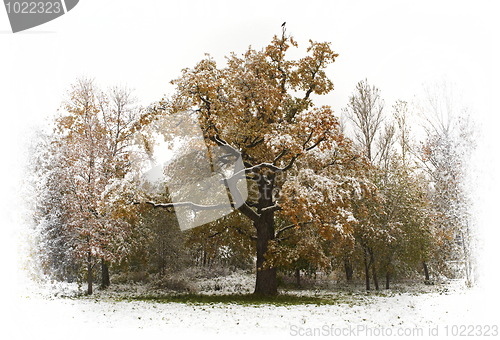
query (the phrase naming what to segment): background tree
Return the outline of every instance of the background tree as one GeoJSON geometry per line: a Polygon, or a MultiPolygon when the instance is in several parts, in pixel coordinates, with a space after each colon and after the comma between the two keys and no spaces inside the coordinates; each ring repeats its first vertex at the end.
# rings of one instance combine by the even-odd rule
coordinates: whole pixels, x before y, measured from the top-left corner
{"type": "Polygon", "coordinates": [[[466,106],[461,103],[452,85],[445,81],[435,86],[426,88],[424,97],[417,107],[424,121],[426,139],[420,150],[420,159],[430,179],[431,185],[430,195],[434,216],[433,230],[438,243],[434,253],[434,269],[449,275],[457,275],[456,264],[460,263],[462,268],[466,269],[465,274],[469,283],[471,282],[471,247],[472,237],[471,202],[468,184],[468,172],[467,165],[475,146],[473,125],[466,106]]]}
{"type": "Polygon", "coordinates": [[[62,204],[64,200],[66,171],[63,165],[62,155],[56,151],[56,144],[52,142],[52,135],[42,132],[38,137],[31,151],[33,155],[33,184],[36,195],[34,221],[37,227],[39,242],[37,251],[44,274],[60,280],[67,279],[73,281],[79,277],[79,266],[75,260],[71,250],[67,245],[70,241],[70,235],[67,230],[66,225],[69,217],[62,204]]]}
{"type": "Polygon", "coordinates": [[[417,268],[419,264],[428,259],[430,247],[433,242],[430,232],[429,224],[431,220],[426,190],[427,180],[414,168],[404,167],[401,154],[397,154],[392,157],[388,171],[382,172],[376,184],[380,188],[383,199],[383,214],[381,222],[382,228],[386,234],[380,254],[380,268],[385,275],[386,281],[386,289],[389,289],[390,278],[396,274],[408,273],[417,268]]]}
{"type": "MultiPolygon", "coordinates": [[[[163,276],[169,272],[177,272],[186,267],[188,263],[188,256],[187,251],[184,246],[185,241],[174,214],[165,214],[164,212],[148,207],[147,211],[141,223],[145,224],[145,229],[149,230],[153,236],[151,244],[150,256],[148,256],[148,263],[143,264],[144,267],[149,267],[163,276]]],[[[141,243],[146,245],[149,243],[141,243]]]]}
{"type": "Polygon", "coordinates": [[[358,223],[354,228],[355,245],[362,250],[366,284],[366,288],[369,289],[370,268],[376,290],[379,288],[377,274],[384,273],[386,280],[386,288],[388,288],[391,275],[396,273],[396,262],[400,268],[415,268],[415,259],[423,260],[427,259],[428,249],[427,245],[430,240],[426,235],[425,217],[428,213],[426,200],[422,192],[422,186],[425,181],[418,175],[419,171],[414,165],[411,153],[415,151],[412,144],[409,120],[410,113],[407,102],[398,100],[393,107],[393,120],[383,117],[383,102],[380,96],[380,91],[374,86],[369,86],[366,80],[358,83],[355,91],[349,99],[348,107],[342,111],[354,124],[354,130],[359,147],[363,150],[371,163],[371,167],[366,177],[376,188],[375,194],[353,202],[353,211],[358,223]],[[412,248],[411,243],[420,245],[412,248]]]}
{"type": "MultiPolygon", "coordinates": [[[[384,102],[380,95],[380,91],[377,87],[369,85],[367,79],[357,83],[355,90],[349,98],[347,107],[343,109],[343,114],[354,124],[354,134],[359,147],[362,151],[370,164],[366,169],[364,178],[370,183],[374,182],[373,172],[378,164],[385,166],[389,157],[394,140],[394,127],[390,125],[383,126],[384,117],[383,113],[384,102]]],[[[352,208],[355,216],[359,223],[355,227],[354,234],[357,240],[356,245],[361,248],[363,255],[363,265],[365,274],[366,290],[370,288],[369,273],[371,267],[375,288],[379,289],[376,266],[377,249],[381,248],[380,243],[386,236],[380,225],[383,212],[381,205],[381,198],[376,190],[352,202],[352,208]]]]}
{"type": "Polygon", "coordinates": [[[356,241],[356,246],[361,250],[363,262],[366,290],[370,290],[370,276],[372,276],[375,287],[378,291],[379,287],[377,273],[377,266],[378,254],[384,243],[388,240],[387,230],[381,229],[383,213],[384,214],[381,197],[376,189],[372,189],[371,191],[366,193],[357,199],[351,200],[353,215],[358,222],[354,228],[354,237],[356,241]],[[372,272],[370,274],[370,268],[372,272]]]}
{"type": "Polygon", "coordinates": [[[411,135],[411,129],[410,118],[411,114],[409,106],[407,102],[401,100],[397,100],[393,107],[393,116],[398,130],[396,138],[399,144],[401,152],[401,159],[403,167],[407,166],[410,162],[411,154],[415,149],[413,141],[411,135]]]}
{"type": "Polygon", "coordinates": [[[256,236],[251,224],[248,220],[237,211],[234,212],[208,224],[187,231],[186,242],[186,246],[191,253],[191,259],[194,265],[202,267],[209,267],[216,266],[237,269],[247,269],[252,267],[253,263],[253,255],[255,252],[255,246],[256,236]]]}
{"type": "Polygon", "coordinates": [[[377,87],[369,85],[367,79],[361,81],[356,85],[356,89],[350,97],[346,108],[343,109],[343,112],[348,119],[353,122],[355,129],[354,131],[356,139],[366,153],[366,157],[373,162],[375,155],[373,151],[373,145],[382,127],[383,117],[384,102],[380,95],[380,91],[377,87]]]}
{"type": "Polygon", "coordinates": [[[135,107],[128,91],[114,88],[107,95],[103,93],[88,79],[79,79],[68,94],[68,99],[63,103],[61,112],[56,119],[54,134],[51,138],[51,150],[55,162],[45,170],[45,186],[41,188],[46,220],[58,216],[58,223],[46,223],[45,227],[53,227],[59,225],[58,232],[65,240],[64,246],[76,262],[83,261],[86,265],[88,288],[88,294],[92,294],[93,270],[99,259],[101,263],[103,286],[109,285],[109,275],[106,263],[117,263],[127,254],[128,248],[125,240],[130,233],[130,226],[135,214],[134,208],[127,203],[127,197],[121,197],[117,190],[107,190],[119,179],[123,178],[132,165],[133,137],[138,128],[140,110],[135,107]]]}
{"type": "Polygon", "coordinates": [[[273,263],[282,271],[295,275],[297,287],[301,284],[301,272],[310,277],[315,276],[318,271],[327,272],[331,271],[331,264],[329,250],[329,244],[325,239],[323,235],[319,234],[317,229],[309,228],[298,228],[280,243],[280,246],[273,250],[273,259],[277,259],[273,263]]]}

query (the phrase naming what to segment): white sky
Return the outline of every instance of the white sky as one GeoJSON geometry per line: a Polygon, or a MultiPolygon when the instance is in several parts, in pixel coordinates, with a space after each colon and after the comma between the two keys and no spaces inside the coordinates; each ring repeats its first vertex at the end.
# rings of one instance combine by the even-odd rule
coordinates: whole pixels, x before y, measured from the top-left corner
{"type": "MultiPolygon", "coordinates": [[[[445,76],[454,81],[464,90],[464,100],[471,105],[477,121],[484,125],[481,135],[486,139],[480,149],[478,165],[485,171],[480,176],[480,188],[487,190],[482,197],[489,197],[498,182],[494,183],[495,168],[488,159],[500,153],[494,151],[499,120],[497,108],[493,106],[493,96],[498,92],[498,23],[497,1],[265,1],[178,1],[82,0],[75,8],[62,17],[28,31],[12,34],[6,12],[0,7],[0,109],[4,131],[0,141],[6,169],[1,183],[3,208],[11,218],[12,196],[18,186],[20,159],[18,155],[21,144],[32,129],[31,125],[56,112],[65,92],[78,76],[94,77],[103,87],[119,84],[135,88],[136,95],[144,105],[160,99],[163,95],[171,93],[170,80],[179,76],[181,68],[192,67],[208,52],[221,63],[231,51],[242,53],[250,46],[258,50],[268,44],[274,34],[280,34],[281,22],[286,21],[287,32],[293,35],[299,44],[298,57],[308,45],[308,39],[332,42],[332,47],[339,55],[338,60],[327,71],[335,86],[335,91],[317,102],[331,105],[338,115],[358,81],[367,78],[370,83],[379,87],[388,108],[398,99],[411,100],[425,82],[432,82],[445,76]]],[[[485,231],[493,233],[499,225],[494,216],[483,213],[485,231]]],[[[486,210],[495,211],[497,199],[481,201],[486,210]]]]}

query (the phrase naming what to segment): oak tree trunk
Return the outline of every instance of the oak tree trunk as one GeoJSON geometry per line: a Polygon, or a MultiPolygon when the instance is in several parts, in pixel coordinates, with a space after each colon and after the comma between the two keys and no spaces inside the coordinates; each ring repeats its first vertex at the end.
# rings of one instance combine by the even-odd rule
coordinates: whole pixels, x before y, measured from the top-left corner
{"type": "Polygon", "coordinates": [[[276,268],[266,268],[263,266],[266,259],[265,255],[268,249],[269,242],[275,238],[274,221],[274,211],[262,211],[262,209],[272,206],[273,202],[272,194],[273,186],[272,179],[269,179],[266,175],[262,175],[258,182],[259,190],[258,212],[260,213],[260,219],[253,223],[257,231],[256,252],[257,250],[256,279],[255,294],[270,295],[277,295],[277,272],[276,268]]]}
{"type": "Polygon", "coordinates": [[[300,270],[297,268],[296,267],[295,274],[296,278],[296,282],[297,286],[300,286],[300,270]]]}
{"type": "Polygon", "coordinates": [[[365,276],[366,290],[370,290],[369,267],[367,259],[367,253],[365,249],[364,260],[365,276]]]}
{"type": "Polygon", "coordinates": [[[423,261],[423,265],[425,276],[425,282],[429,282],[430,281],[428,269],[427,265],[425,261],[423,261]]]}
{"type": "Polygon", "coordinates": [[[346,280],[347,282],[351,282],[353,277],[353,267],[349,257],[345,255],[344,260],[344,267],[346,276],[346,280]]]}
{"type": "Polygon", "coordinates": [[[257,269],[256,278],[255,294],[270,295],[277,295],[277,273],[276,268],[265,268],[263,267],[265,260],[265,255],[268,249],[268,245],[269,241],[274,239],[274,218],[272,215],[272,219],[256,224],[257,230],[257,242],[256,246],[257,250],[257,261],[256,265],[257,269]]]}
{"type": "Polygon", "coordinates": [[[378,278],[377,277],[375,261],[374,257],[373,252],[370,252],[370,262],[372,266],[372,271],[373,279],[376,291],[377,290],[379,290],[378,278]]]}
{"type": "Polygon", "coordinates": [[[88,264],[87,268],[88,272],[87,278],[88,284],[88,289],[87,291],[88,295],[92,295],[93,291],[92,286],[93,277],[92,276],[92,265],[91,261],[92,259],[89,251],[88,255],[87,264],[88,264]]]}
{"type": "Polygon", "coordinates": [[[392,251],[389,256],[387,262],[386,273],[385,277],[386,281],[385,288],[388,289],[389,289],[390,285],[390,278],[391,272],[393,272],[392,258],[394,253],[392,251]]]}
{"type": "Polygon", "coordinates": [[[108,267],[103,258],[101,261],[102,287],[104,289],[110,286],[109,268],[108,267]]]}

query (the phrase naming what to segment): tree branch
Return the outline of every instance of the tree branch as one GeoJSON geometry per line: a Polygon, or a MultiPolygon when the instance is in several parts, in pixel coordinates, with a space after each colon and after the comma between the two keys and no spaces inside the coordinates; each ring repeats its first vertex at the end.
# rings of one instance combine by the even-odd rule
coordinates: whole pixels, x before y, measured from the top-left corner
{"type": "Polygon", "coordinates": [[[282,171],[283,171],[283,172],[288,170],[292,167],[294,162],[298,157],[298,155],[293,157],[292,158],[289,164],[285,167],[279,170],[282,171]]]}
{"type": "Polygon", "coordinates": [[[281,153],[274,159],[272,164],[275,165],[276,165],[279,160],[287,153],[287,149],[285,149],[287,148],[283,149],[281,153]]]}
{"type": "Polygon", "coordinates": [[[309,151],[319,145],[321,142],[325,140],[325,137],[320,137],[322,138],[319,138],[317,142],[311,146],[308,147],[307,146],[306,151],[309,151]]]}
{"type": "Polygon", "coordinates": [[[250,207],[248,204],[244,203],[244,204],[237,208],[237,209],[251,220],[254,222],[258,222],[261,216],[261,215],[257,213],[252,209],[250,207]]]}
{"type": "Polygon", "coordinates": [[[241,176],[244,172],[248,171],[251,172],[255,172],[260,169],[265,168],[267,168],[276,172],[283,172],[288,170],[292,167],[294,162],[298,157],[299,156],[293,156],[288,165],[283,168],[277,167],[276,165],[269,163],[263,163],[247,168],[241,170],[234,174],[230,178],[226,179],[229,180],[234,177],[241,176]]]}
{"type": "Polygon", "coordinates": [[[210,139],[216,143],[217,145],[225,148],[227,152],[228,152],[232,155],[236,156],[237,157],[241,157],[241,153],[228,143],[222,139],[217,135],[214,136],[210,138],[210,139]]]}
{"type": "Polygon", "coordinates": [[[280,210],[282,210],[282,207],[280,206],[276,203],[274,205],[267,207],[261,209],[261,212],[272,212],[280,210]]]}
{"type": "Polygon", "coordinates": [[[236,227],[235,230],[240,234],[248,237],[252,240],[257,240],[257,237],[254,235],[250,235],[246,232],[241,229],[240,227],[236,227]]]}
{"type": "Polygon", "coordinates": [[[303,148],[306,148],[307,143],[308,144],[312,137],[314,132],[314,129],[309,135],[307,139],[303,144],[303,148]]]}
{"type": "Polygon", "coordinates": [[[213,210],[225,208],[229,205],[226,204],[208,205],[201,205],[190,202],[165,203],[155,203],[151,201],[144,202],[150,205],[154,208],[162,208],[164,209],[180,207],[188,207],[195,211],[213,210]]]}
{"type": "MultiPolygon", "coordinates": [[[[143,203],[150,204],[154,208],[161,208],[166,209],[178,207],[188,207],[195,211],[199,211],[212,210],[218,209],[227,208],[227,204],[210,205],[210,206],[205,205],[201,205],[190,202],[166,203],[155,203],[151,201],[147,201],[143,203]]],[[[235,208],[234,204],[231,204],[231,207],[238,210],[254,222],[256,222],[260,219],[261,215],[257,213],[246,203],[237,208],[235,208]]],[[[137,205],[141,204],[141,202],[134,202],[133,205],[137,205]]]]}
{"type": "Polygon", "coordinates": [[[221,234],[220,230],[219,232],[216,232],[212,234],[207,236],[208,239],[212,238],[220,234],[221,234]]]}
{"type": "MultiPolygon", "coordinates": [[[[278,231],[277,230],[276,237],[277,239],[281,234],[287,230],[291,229],[297,226],[295,224],[291,224],[287,226],[282,228],[278,231]]],[[[299,224],[301,224],[300,222],[299,224]]]]}
{"type": "Polygon", "coordinates": [[[251,148],[256,146],[264,141],[264,138],[260,138],[260,140],[257,136],[251,143],[246,146],[247,148],[251,148]]]}
{"type": "Polygon", "coordinates": [[[247,199],[246,204],[250,207],[256,207],[258,206],[258,202],[256,202],[248,201],[247,199]]]}

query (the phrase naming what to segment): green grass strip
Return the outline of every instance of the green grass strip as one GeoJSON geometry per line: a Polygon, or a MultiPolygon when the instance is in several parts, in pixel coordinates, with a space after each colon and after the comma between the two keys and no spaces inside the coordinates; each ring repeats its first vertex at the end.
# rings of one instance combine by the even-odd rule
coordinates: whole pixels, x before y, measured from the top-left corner
{"type": "Polygon", "coordinates": [[[178,295],[152,296],[144,295],[146,296],[129,297],[123,298],[123,300],[134,301],[142,301],[162,303],[178,303],[202,305],[219,304],[229,304],[248,305],[252,306],[259,305],[324,305],[333,305],[341,302],[339,298],[334,296],[328,297],[300,296],[288,295],[282,294],[275,296],[267,296],[250,294],[218,295],[184,294],[180,294],[178,295]]]}

